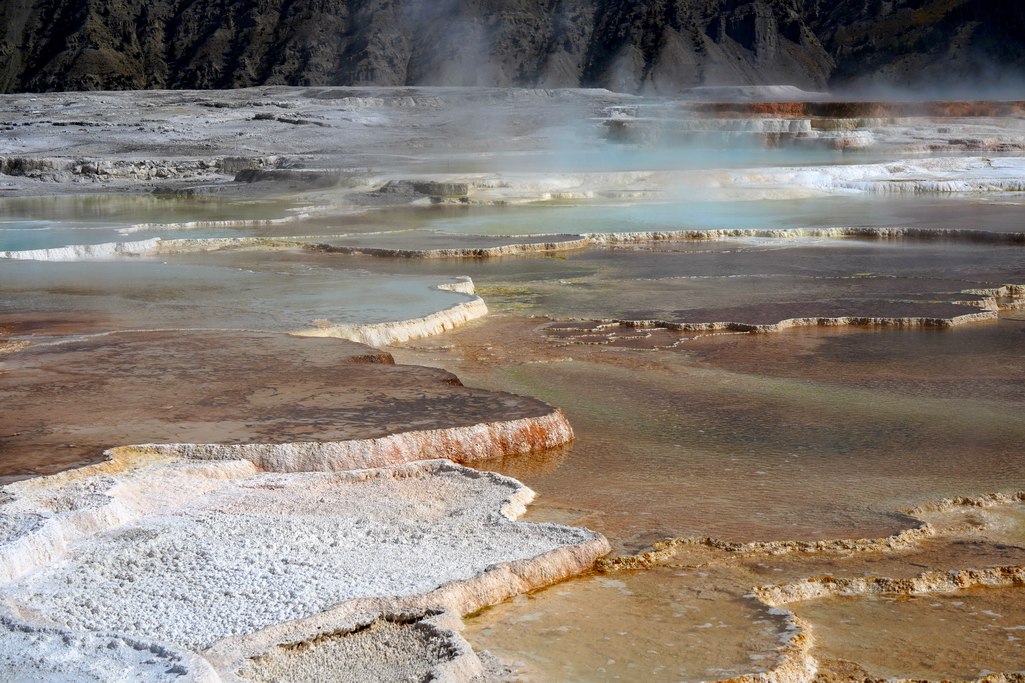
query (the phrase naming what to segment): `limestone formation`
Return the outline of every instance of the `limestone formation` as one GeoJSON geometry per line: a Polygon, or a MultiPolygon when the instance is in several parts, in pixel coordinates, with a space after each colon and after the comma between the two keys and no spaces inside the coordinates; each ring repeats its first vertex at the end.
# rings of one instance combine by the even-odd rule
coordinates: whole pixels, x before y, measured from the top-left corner
{"type": "Polygon", "coordinates": [[[245,459],[262,468],[277,471],[335,471],[384,466],[435,457],[444,457],[460,463],[470,464],[555,448],[573,440],[573,431],[563,414],[556,410],[546,415],[516,420],[499,420],[461,427],[402,432],[372,439],[271,444],[144,444],[137,447],[149,452],[198,460],[222,460],[245,459]]]}
{"type": "MultiPolygon", "coordinates": [[[[324,634],[361,630],[361,624],[403,621],[391,615],[449,611],[457,616],[583,571],[609,549],[603,537],[588,531],[548,524],[516,523],[534,494],[516,481],[438,461],[336,473],[274,473],[243,460],[202,463],[125,453],[116,467],[88,468],[7,486],[0,516],[7,531],[0,545],[4,630],[0,630],[0,662],[31,677],[84,674],[90,650],[110,649],[104,657],[127,668],[164,670],[196,680],[212,680],[211,667],[226,681],[255,657],[258,670],[283,670],[317,678],[334,668],[337,656],[311,646],[281,662],[272,652],[292,647],[298,634],[318,634],[314,641],[325,644],[324,634]],[[52,655],[34,660],[23,650],[32,641],[52,655]],[[132,650],[151,650],[158,658],[144,662],[132,650]]],[[[479,674],[472,652],[447,627],[414,627],[427,638],[419,657],[407,652],[395,665],[402,671],[437,667],[455,674],[479,674]]],[[[388,657],[388,628],[365,634],[371,643],[349,640],[338,647],[370,651],[362,666],[374,666],[374,657],[388,657]]]]}
{"type": "Polygon", "coordinates": [[[33,345],[5,356],[7,371],[0,380],[9,402],[0,419],[6,453],[0,476],[23,476],[109,459],[112,445],[147,444],[148,452],[200,459],[248,459],[262,467],[314,471],[377,467],[439,456],[466,463],[547,450],[571,442],[573,430],[560,410],[535,399],[465,387],[452,374],[425,367],[395,365],[390,354],[347,341],[239,331],[230,333],[173,330],[162,332],[111,333],[69,343],[33,345]]]}
{"type": "Polygon", "coordinates": [[[912,579],[893,579],[885,577],[861,577],[855,578],[813,577],[798,582],[758,587],[756,593],[761,601],[769,605],[779,607],[794,602],[814,599],[830,596],[846,596],[870,594],[911,594],[948,593],[980,586],[999,587],[1020,587],[1025,585],[1025,566],[1010,566],[945,572],[925,572],[912,579]]]}
{"type": "MultiPolygon", "coordinates": [[[[897,578],[867,575],[842,576],[824,575],[755,586],[749,595],[785,619],[785,640],[779,649],[777,663],[769,671],[734,678],[729,681],[777,683],[795,683],[816,680],[821,664],[812,653],[814,643],[814,624],[794,614],[793,605],[804,601],[835,597],[953,594],[982,587],[1020,590],[1025,584],[1025,567],[1017,564],[944,571],[925,571],[913,576],[897,578]]],[[[855,554],[900,556],[939,536],[951,538],[984,538],[991,530],[987,524],[966,526],[952,518],[936,520],[938,527],[919,519],[917,525],[890,537],[878,539],[842,539],[822,541],[786,541],[735,543],[707,537],[670,539],[654,544],[651,550],[632,555],[600,559],[597,566],[607,572],[641,570],[653,567],[674,567],[681,570],[707,570],[739,558],[763,567],[767,558],[793,555],[823,558],[830,556],[844,557],[855,554]],[[710,551],[704,563],[690,564],[679,555],[696,548],[710,551]]],[[[939,513],[970,514],[979,509],[1020,513],[1025,492],[945,499],[904,511],[911,516],[932,517],[939,513]]],[[[1021,673],[980,675],[978,681],[1017,681],[1021,673]]]]}
{"type": "Polygon", "coordinates": [[[438,259],[447,258],[489,258],[525,254],[558,252],[584,248],[589,245],[589,240],[583,235],[515,235],[502,238],[490,238],[472,235],[447,236],[431,235],[432,241],[452,244],[452,246],[417,248],[385,245],[395,243],[396,239],[356,237],[340,238],[329,243],[320,243],[315,247],[327,252],[351,255],[364,255],[394,258],[438,259]]]}
{"type": "Polygon", "coordinates": [[[295,332],[296,336],[323,337],[334,337],[378,347],[400,342],[436,335],[487,315],[488,310],[484,300],[475,295],[472,282],[467,277],[460,287],[444,286],[439,287],[473,296],[469,300],[457,304],[449,308],[414,319],[377,323],[368,323],[341,325],[324,324],[310,329],[295,332]]]}

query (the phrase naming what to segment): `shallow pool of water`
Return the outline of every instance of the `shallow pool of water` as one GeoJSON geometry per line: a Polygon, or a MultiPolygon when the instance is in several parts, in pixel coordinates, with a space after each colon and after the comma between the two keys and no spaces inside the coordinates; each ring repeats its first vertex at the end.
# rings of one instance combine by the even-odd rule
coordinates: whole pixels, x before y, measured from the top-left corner
{"type": "Polygon", "coordinates": [[[0,314],[10,326],[20,319],[43,316],[56,320],[89,318],[89,332],[116,329],[163,329],[176,328],[269,330],[291,332],[332,324],[371,323],[412,319],[439,311],[469,300],[469,295],[436,289],[452,277],[378,275],[358,268],[336,268],[334,262],[318,265],[324,258],[313,255],[299,262],[273,254],[227,253],[195,255],[188,259],[150,260],[124,259],[107,262],[52,263],[31,261],[0,263],[0,287],[5,295],[0,304],[0,314]]]}
{"type": "Polygon", "coordinates": [[[249,200],[209,198],[168,198],[149,195],[75,195],[69,196],[0,199],[0,252],[58,248],[66,245],[95,244],[146,239],[154,237],[172,238],[176,237],[207,238],[245,235],[256,227],[251,225],[245,231],[246,223],[288,218],[300,211],[295,201],[290,199],[249,200]]]}
{"type": "Polygon", "coordinates": [[[557,201],[505,207],[479,207],[439,206],[411,212],[407,209],[387,210],[394,218],[393,224],[467,234],[508,235],[542,233],[619,232],[692,229],[821,227],[826,226],[908,226],[949,229],[975,229],[1002,232],[1022,232],[1021,213],[1025,198],[1021,194],[1003,193],[999,196],[965,195],[925,195],[893,196],[870,194],[797,199],[772,199],[741,201],[710,201],[690,196],[686,200],[590,201],[557,201]]]}
{"type": "Polygon", "coordinates": [[[588,577],[514,599],[469,619],[466,637],[475,645],[499,657],[523,680],[605,681],[610,680],[686,681],[723,679],[772,669],[778,659],[776,651],[786,636],[783,620],[750,598],[743,597],[744,590],[729,575],[659,569],[647,572],[588,577]]]}
{"type": "Polygon", "coordinates": [[[875,595],[817,600],[794,605],[797,614],[811,622],[815,640],[814,654],[827,662],[826,667],[851,669],[852,662],[873,677],[893,677],[938,680],[976,679],[991,673],[1025,672],[1025,593],[1019,588],[979,588],[948,595],[923,595],[901,596],[875,595]]]}

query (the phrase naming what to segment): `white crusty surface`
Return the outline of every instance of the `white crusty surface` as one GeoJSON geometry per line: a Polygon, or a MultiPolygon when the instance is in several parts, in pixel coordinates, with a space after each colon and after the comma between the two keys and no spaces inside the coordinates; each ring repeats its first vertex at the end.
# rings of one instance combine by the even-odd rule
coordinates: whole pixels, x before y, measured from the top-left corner
{"type": "Polygon", "coordinates": [[[378,347],[437,335],[488,315],[488,309],[483,299],[475,296],[468,301],[461,302],[446,309],[412,319],[389,322],[339,325],[300,331],[295,333],[299,336],[334,337],[378,347]]]}
{"type": "MultiPolygon", "coordinates": [[[[0,589],[17,619],[44,616],[47,621],[75,630],[122,633],[140,639],[170,642],[192,649],[203,649],[226,637],[245,635],[282,622],[305,618],[352,599],[424,595],[448,583],[474,579],[494,565],[530,559],[567,546],[594,544],[600,537],[589,531],[548,524],[526,524],[512,521],[534,494],[514,480],[457,466],[445,461],[426,461],[390,468],[339,473],[257,473],[239,477],[238,462],[222,463],[232,471],[202,493],[177,506],[172,498],[162,506],[81,539],[62,556],[0,589]]],[[[13,487],[20,515],[31,507],[24,498],[48,495],[44,487],[13,487]]],[[[148,465],[150,478],[175,463],[148,465]]],[[[217,478],[218,463],[199,470],[217,478]]],[[[118,497],[118,486],[105,486],[105,496],[118,497]]],[[[55,515],[80,520],[74,511],[55,515]]]]}
{"type": "Polygon", "coordinates": [[[161,644],[141,641],[116,635],[85,633],[44,627],[36,628],[0,619],[0,679],[8,682],[27,683],[91,683],[105,681],[143,681],[155,683],[215,683],[222,680],[205,661],[196,655],[161,644]]]}

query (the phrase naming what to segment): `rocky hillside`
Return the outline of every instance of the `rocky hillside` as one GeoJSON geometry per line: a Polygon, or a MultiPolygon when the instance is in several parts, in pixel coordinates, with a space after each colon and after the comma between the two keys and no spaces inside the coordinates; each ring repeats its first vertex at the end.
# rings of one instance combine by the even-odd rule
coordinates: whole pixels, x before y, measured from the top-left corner
{"type": "Polygon", "coordinates": [[[878,84],[928,87],[957,81],[1011,86],[1025,70],[1025,5],[984,0],[159,0],[141,3],[128,0],[5,0],[0,6],[0,91],[154,88],[230,88],[261,84],[336,85],[477,85],[598,86],[626,92],[671,93],[694,85],[788,83],[811,89],[878,84]]]}

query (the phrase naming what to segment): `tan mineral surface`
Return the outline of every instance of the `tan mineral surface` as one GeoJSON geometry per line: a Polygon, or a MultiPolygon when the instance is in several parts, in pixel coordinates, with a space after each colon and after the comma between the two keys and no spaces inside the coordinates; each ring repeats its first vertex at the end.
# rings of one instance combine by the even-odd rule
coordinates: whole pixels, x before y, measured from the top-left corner
{"type": "Polygon", "coordinates": [[[223,334],[197,331],[113,333],[33,346],[7,357],[0,379],[6,406],[0,419],[0,438],[4,447],[3,476],[13,477],[99,460],[107,447],[134,444],[183,444],[163,450],[195,457],[244,457],[244,447],[265,466],[282,450],[289,467],[304,469],[347,469],[438,457],[467,462],[561,445],[572,438],[572,431],[559,411],[536,399],[464,387],[454,375],[434,369],[393,364],[390,354],[350,342],[254,332],[223,334]],[[206,450],[188,444],[212,444],[206,450]]]}

